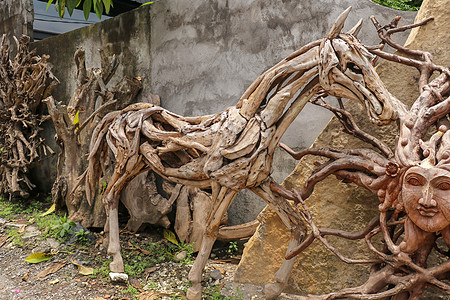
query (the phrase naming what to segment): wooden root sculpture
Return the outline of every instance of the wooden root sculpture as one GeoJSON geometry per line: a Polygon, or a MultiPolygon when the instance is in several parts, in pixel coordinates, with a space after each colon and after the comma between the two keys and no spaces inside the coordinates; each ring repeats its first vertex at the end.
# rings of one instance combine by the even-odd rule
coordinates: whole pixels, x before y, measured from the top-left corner
{"type": "Polygon", "coordinates": [[[113,87],[110,83],[119,65],[119,60],[115,55],[109,56],[99,49],[100,61],[100,68],[87,68],[85,49],[79,47],[73,57],[76,67],[75,78],[76,86],[71,97],[67,103],[59,102],[51,96],[43,100],[46,105],[56,132],[56,141],[60,149],[57,165],[57,177],[52,188],[52,199],[57,208],[66,207],[70,219],[75,222],[79,222],[86,227],[103,227],[106,217],[102,210],[102,204],[99,200],[97,205],[89,205],[81,191],[70,193],[78,182],[78,177],[87,166],[86,159],[89,148],[91,134],[99,120],[109,111],[120,109],[132,103],[135,97],[141,88],[142,84],[139,78],[133,78],[125,77],[117,81],[113,87]]]}
{"type": "MultiPolygon", "coordinates": [[[[150,169],[169,181],[210,190],[212,194],[212,212],[208,220],[199,253],[189,275],[192,285],[188,291],[187,299],[201,299],[201,276],[214,242],[217,237],[222,216],[226,212],[238,191],[247,188],[262,198],[278,213],[283,222],[292,233],[288,252],[298,246],[304,235],[304,225],[297,208],[270,190],[273,154],[283,134],[311,97],[321,90],[325,90],[328,94],[359,101],[366,106],[370,119],[376,123],[383,124],[396,118],[392,97],[382,83],[371,64],[373,57],[352,34],[359,30],[359,25],[346,34],[340,32],[350,8],[340,15],[327,37],[304,46],[261,75],[244,93],[237,105],[217,114],[198,117],[181,117],[159,107],[143,103],[134,104],[120,111],[108,113],[95,129],[92,137],[86,181],[87,195],[94,191],[102,169],[101,164],[111,151],[116,159],[114,172],[103,195],[108,217],[105,230],[109,235],[108,253],[114,258],[109,268],[115,272],[124,272],[119,242],[118,206],[120,193],[130,180],[143,171],[150,169]],[[295,97],[288,108],[289,100],[295,97]]],[[[285,260],[275,276],[276,282],[265,287],[266,296],[271,299],[280,294],[289,276],[294,260],[285,260]]]]}
{"type": "Polygon", "coordinates": [[[315,103],[332,111],[345,127],[345,131],[354,135],[375,147],[378,151],[367,149],[336,150],[332,149],[308,149],[295,153],[286,146],[282,145],[296,160],[308,154],[324,157],[329,160],[320,165],[309,178],[300,190],[288,191],[276,184],[271,185],[273,190],[289,199],[296,201],[302,208],[301,214],[311,229],[311,234],[295,249],[288,254],[286,258],[292,258],[305,249],[315,240],[319,240],[330,250],[346,263],[373,264],[369,278],[363,285],[320,296],[310,296],[311,299],[420,299],[426,286],[450,295],[450,287],[448,283],[450,271],[449,251],[444,251],[441,247],[450,247],[450,124],[448,117],[450,110],[450,68],[434,65],[428,52],[407,49],[393,42],[390,38],[391,33],[418,26],[431,20],[427,19],[419,24],[397,28],[381,27],[376,20],[372,17],[383,43],[387,43],[410,58],[385,53],[375,48],[370,51],[386,59],[416,67],[420,72],[419,87],[420,95],[410,109],[398,101],[396,105],[398,117],[399,137],[394,151],[374,137],[361,131],[354,122],[352,116],[342,107],[332,107],[322,100],[316,99],[315,103]],[[322,228],[316,226],[305,202],[318,182],[332,174],[346,182],[351,182],[366,188],[377,195],[380,201],[379,208],[379,216],[375,216],[364,229],[358,232],[346,232],[341,230],[322,228]],[[328,234],[351,240],[364,239],[376,257],[356,260],[344,256],[325,239],[328,234]],[[444,262],[428,266],[428,258],[432,252],[438,252],[444,262]],[[381,235],[384,248],[376,247],[372,241],[377,235],[381,235]],[[433,80],[430,79],[434,73],[438,73],[433,80]],[[431,132],[431,138],[426,136],[431,132]]]}
{"type": "Polygon", "coordinates": [[[42,129],[42,123],[49,119],[49,116],[40,113],[42,99],[49,96],[58,82],[51,72],[51,67],[48,62],[49,56],[40,57],[28,49],[29,37],[23,36],[19,40],[15,39],[17,46],[17,52],[14,59],[10,59],[9,47],[6,41],[6,35],[3,34],[0,45],[0,194],[7,194],[11,197],[16,195],[26,199],[35,186],[28,178],[30,167],[54,152],[49,146],[45,144],[43,139],[39,134],[42,129]]]}

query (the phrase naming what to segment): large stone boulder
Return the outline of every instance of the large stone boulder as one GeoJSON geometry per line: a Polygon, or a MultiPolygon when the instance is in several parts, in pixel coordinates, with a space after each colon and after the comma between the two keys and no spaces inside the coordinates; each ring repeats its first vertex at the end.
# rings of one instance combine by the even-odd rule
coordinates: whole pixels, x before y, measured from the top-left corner
{"type": "MultiPolygon", "coordinates": [[[[335,228],[351,231],[357,231],[364,227],[370,219],[378,213],[377,207],[379,202],[376,196],[361,188],[340,182],[333,175],[317,185],[313,195],[306,201],[320,227],[335,228]]],[[[302,294],[309,293],[316,294],[358,285],[366,280],[369,272],[368,266],[346,265],[318,242],[314,242],[307,250],[298,256],[286,290],[302,294]]],[[[235,275],[235,281],[263,284],[272,280],[274,274],[279,267],[286,251],[289,238],[289,233],[278,217],[270,208],[266,207],[259,216],[261,224],[256,233],[247,244],[241,261],[235,275]]],[[[406,43],[407,48],[420,49],[431,52],[436,63],[446,66],[450,61],[450,0],[425,0],[416,18],[416,22],[431,16],[435,17],[434,21],[423,27],[412,31],[406,43]]],[[[382,62],[377,70],[390,92],[408,105],[418,97],[417,79],[419,73],[413,68],[389,62],[382,62]]],[[[333,119],[322,132],[313,145],[314,148],[328,147],[337,148],[363,148],[368,146],[358,140],[342,132],[342,128],[338,121],[333,119]]],[[[397,131],[396,126],[377,127],[370,124],[363,109],[353,102],[349,102],[345,105],[351,111],[361,128],[380,138],[390,145],[393,145],[397,131]]],[[[314,157],[306,157],[300,161],[296,168],[284,181],[284,186],[290,189],[299,188],[314,169],[314,157]]],[[[343,255],[352,258],[367,257],[370,252],[364,242],[353,242],[329,237],[329,241],[340,250],[343,255]]]]}

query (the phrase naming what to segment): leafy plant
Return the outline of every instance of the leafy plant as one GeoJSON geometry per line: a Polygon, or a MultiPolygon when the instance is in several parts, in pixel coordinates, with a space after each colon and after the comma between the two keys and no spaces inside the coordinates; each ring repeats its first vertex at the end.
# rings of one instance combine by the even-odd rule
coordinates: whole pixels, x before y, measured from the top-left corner
{"type": "Polygon", "coordinates": [[[228,254],[231,255],[238,252],[239,250],[239,248],[237,242],[231,241],[233,242],[229,242],[229,245],[227,251],[228,254]]]}
{"type": "MultiPolygon", "coordinates": [[[[66,7],[70,16],[71,16],[75,8],[81,7],[81,3],[85,19],[88,20],[90,11],[93,9],[100,20],[104,12],[109,15],[110,10],[113,6],[113,0],[83,0],[85,1],[79,0],[48,0],[47,9],[48,9],[50,5],[54,2],[60,18],[63,18],[65,13],[66,7]]],[[[146,5],[154,3],[154,1],[150,1],[141,5],[146,5]]]]}
{"type": "Polygon", "coordinates": [[[80,245],[87,245],[91,244],[91,242],[88,237],[88,235],[91,233],[87,230],[81,229],[79,231],[75,233],[76,239],[76,241],[75,242],[80,245]]]}
{"type": "Polygon", "coordinates": [[[419,10],[420,7],[423,1],[424,0],[371,0],[374,2],[381,5],[389,7],[395,9],[407,11],[414,11],[419,10]]]}
{"type": "Polygon", "coordinates": [[[76,226],[75,222],[70,221],[67,216],[66,216],[59,218],[58,222],[52,228],[53,233],[51,234],[56,238],[57,238],[61,240],[65,239],[65,238],[70,235],[74,233],[73,232],[72,228],[76,226]]]}

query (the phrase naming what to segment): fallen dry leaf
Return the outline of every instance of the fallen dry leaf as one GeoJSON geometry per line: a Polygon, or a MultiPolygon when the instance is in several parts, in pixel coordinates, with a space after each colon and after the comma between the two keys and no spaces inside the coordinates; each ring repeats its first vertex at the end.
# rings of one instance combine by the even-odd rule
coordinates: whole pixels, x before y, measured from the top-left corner
{"type": "Polygon", "coordinates": [[[134,278],[130,278],[129,281],[132,286],[139,290],[142,287],[140,282],[139,280],[134,278]]]}
{"type": "Polygon", "coordinates": [[[24,233],[27,225],[23,225],[18,229],[18,233],[24,233]]]}
{"type": "Polygon", "coordinates": [[[29,272],[27,272],[22,278],[23,281],[28,281],[29,277],[29,272]]]}
{"type": "Polygon", "coordinates": [[[226,270],[218,266],[214,267],[219,270],[222,275],[224,275],[226,272],[226,270]]]}
{"type": "Polygon", "coordinates": [[[72,260],[72,264],[76,265],[78,268],[79,274],[85,275],[92,275],[94,273],[94,269],[90,267],[86,267],[73,261],[72,260]]]}
{"type": "Polygon", "coordinates": [[[144,271],[144,275],[146,282],[150,274],[157,270],[157,267],[149,267],[151,268],[146,268],[144,271]]]}
{"type": "Polygon", "coordinates": [[[138,246],[135,247],[143,254],[146,255],[150,255],[151,253],[147,250],[143,249],[138,246]]]}
{"type": "Polygon", "coordinates": [[[68,263],[67,261],[63,261],[61,262],[55,263],[42,271],[37,275],[37,278],[43,279],[48,275],[56,272],[63,267],[68,263]]]}

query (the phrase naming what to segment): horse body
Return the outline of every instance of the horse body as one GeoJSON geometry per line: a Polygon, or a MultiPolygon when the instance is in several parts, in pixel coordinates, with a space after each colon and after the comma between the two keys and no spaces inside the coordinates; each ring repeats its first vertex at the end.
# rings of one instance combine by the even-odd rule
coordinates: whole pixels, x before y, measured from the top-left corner
{"type": "MultiPolygon", "coordinates": [[[[349,8],[338,19],[327,37],[304,46],[260,76],[247,90],[236,105],[218,114],[200,117],[182,117],[156,106],[144,103],[133,104],[121,111],[108,114],[97,127],[92,137],[87,178],[88,197],[98,181],[101,160],[112,150],[116,160],[114,172],[103,195],[108,217],[105,228],[109,235],[108,252],[114,257],[109,269],[115,272],[123,272],[123,264],[120,252],[117,210],[121,191],[131,179],[141,172],[150,169],[169,181],[212,190],[213,207],[199,253],[189,275],[192,285],[188,292],[188,299],[201,299],[201,275],[218,232],[221,219],[239,190],[246,188],[263,198],[278,214],[293,235],[288,251],[300,243],[302,236],[302,221],[294,206],[273,193],[270,188],[273,154],[283,134],[310,99],[322,89],[330,95],[356,100],[364,103],[372,120],[377,123],[385,123],[395,118],[392,108],[389,94],[375,72],[371,64],[372,57],[353,35],[340,33],[349,8]]],[[[266,296],[271,299],[279,294],[287,281],[294,260],[285,260],[275,276],[275,283],[266,286],[266,296]]]]}

